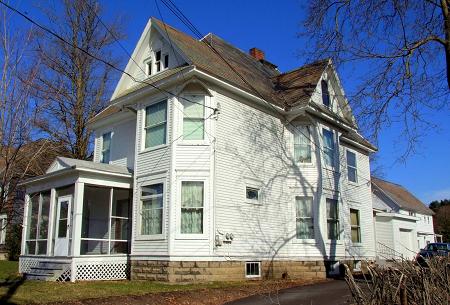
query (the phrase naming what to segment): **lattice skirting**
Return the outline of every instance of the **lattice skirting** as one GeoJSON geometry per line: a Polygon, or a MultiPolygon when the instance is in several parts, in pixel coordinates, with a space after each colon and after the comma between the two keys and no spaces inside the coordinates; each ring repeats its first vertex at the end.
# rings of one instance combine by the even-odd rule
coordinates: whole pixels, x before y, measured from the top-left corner
{"type": "Polygon", "coordinates": [[[32,258],[25,258],[21,257],[20,259],[19,257],[19,273],[28,273],[32,267],[36,267],[39,263],[39,260],[32,258]]]}
{"type": "Polygon", "coordinates": [[[129,278],[129,267],[128,262],[124,261],[110,262],[100,262],[75,262],[76,270],[76,275],[75,279],[78,281],[93,280],[120,280],[129,278]]]}

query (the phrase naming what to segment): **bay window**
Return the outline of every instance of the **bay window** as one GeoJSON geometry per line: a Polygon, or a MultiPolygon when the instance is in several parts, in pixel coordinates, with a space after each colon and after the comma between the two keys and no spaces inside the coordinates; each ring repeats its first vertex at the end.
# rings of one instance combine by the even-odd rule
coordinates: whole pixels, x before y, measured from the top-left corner
{"type": "Polygon", "coordinates": [[[347,160],[347,167],[348,181],[355,182],[357,182],[357,171],[356,158],[356,154],[352,152],[347,150],[346,154],[347,160]]]}
{"type": "Polygon", "coordinates": [[[334,166],[335,145],[334,140],[334,136],[333,131],[323,128],[323,147],[324,161],[325,165],[330,166],[334,166]]]}
{"type": "Polygon", "coordinates": [[[203,234],[203,225],[204,203],[204,182],[200,181],[183,181],[181,184],[181,228],[180,230],[181,234],[203,234]]]}
{"type": "Polygon", "coordinates": [[[311,163],[311,135],[309,126],[298,126],[294,135],[294,157],[296,162],[305,163],[311,163]]]}
{"type": "Polygon", "coordinates": [[[326,201],[326,205],[327,227],[328,239],[331,240],[339,240],[339,234],[340,236],[339,227],[340,229],[339,222],[339,214],[338,201],[336,200],[327,198],[326,201]]]}
{"type": "Polygon", "coordinates": [[[165,100],[146,107],[145,114],[145,148],[155,147],[156,146],[166,144],[167,115],[167,100],[165,100]]]}
{"type": "Polygon", "coordinates": [[[314,228],[313,205],[313,197],[295,197],[296,215],[296,239],[314,239],[314,228]]]}
{"type": "Polygon", "coordinates": [[[153,235],[162,234],[163,222],[163,193],[164,188],[162,183],[157,184],[149,185],[141,187],[141,235],[153,235]]]}
{"type": "Polygon", "coordinates": [[[205,113],[204,114],[205,95],[187,95],[185,98],[190,101],[183,100],[183,140],[204,140],[204,127],[205,121],[204,117],[205,113]]]}

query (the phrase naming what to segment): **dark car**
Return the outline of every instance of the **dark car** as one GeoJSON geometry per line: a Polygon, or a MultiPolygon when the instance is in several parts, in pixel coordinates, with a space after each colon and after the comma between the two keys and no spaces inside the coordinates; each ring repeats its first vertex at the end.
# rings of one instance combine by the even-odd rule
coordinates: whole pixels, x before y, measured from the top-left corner
{"type": "Polygon", "coordinates": [[[416,257],[417,262],[421,265],[426,265],[426,261],[425,260],[429,258],[438,256],[441,257],[446,257],[450,256],[450,243],[429,243],[425,248],[420,250],[416,257]]]}

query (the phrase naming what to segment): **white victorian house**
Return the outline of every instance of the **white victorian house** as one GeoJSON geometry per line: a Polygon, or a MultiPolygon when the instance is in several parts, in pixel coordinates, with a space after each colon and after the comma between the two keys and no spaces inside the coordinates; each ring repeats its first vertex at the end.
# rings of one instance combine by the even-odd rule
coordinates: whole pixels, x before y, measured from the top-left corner
{"type": "Polygon", "coordinates": [[[355,263],[375,257],[370,177],[369,154],[377,149],[361,136],[332,63],[328,60],[312,63],[284,74],[266,60],[262,51],[255,48],[247,54],[211,33],[199,41],[153,18],[145,28],[126,69],[138,82],[123,74],[107,108],[90,122],[95,134],[94,162],[57,158],[45,175],[28,180],[20,271],[31,277],[62,280],[121,279],[129,278],[171,281],[240,280],[263,277],[320,278],[342,261],[355,263]]]}
{"type": "Polygon", "coordinates": [[[400,259],[411,259],[430,242],[435,242],[435,236],[433,224],[433,217],[434,212],[425,205],[406,189],[400,185],[377,178],[372,177],[372,196],[374,212],[375,239],[377,244],[377,252],[379,259],[383,260],[400,259]]]}

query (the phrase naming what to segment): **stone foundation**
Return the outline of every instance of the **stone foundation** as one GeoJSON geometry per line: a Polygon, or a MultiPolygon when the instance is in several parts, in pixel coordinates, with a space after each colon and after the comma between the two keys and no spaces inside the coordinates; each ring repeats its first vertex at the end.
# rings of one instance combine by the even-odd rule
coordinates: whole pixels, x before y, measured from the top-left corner
{"type": "Polygon", "coordinates": [[[255,278],[246,278],[245,273],[245,261],[164,261],[142,260],[133,260],[131,263],[131,280],[146,280],[176,282],[227,281],[235,281],[267,279],[322,279],[326,277],[326,273],[325,266],[323,261],[261,261],[261,277],[255,278]]]}

